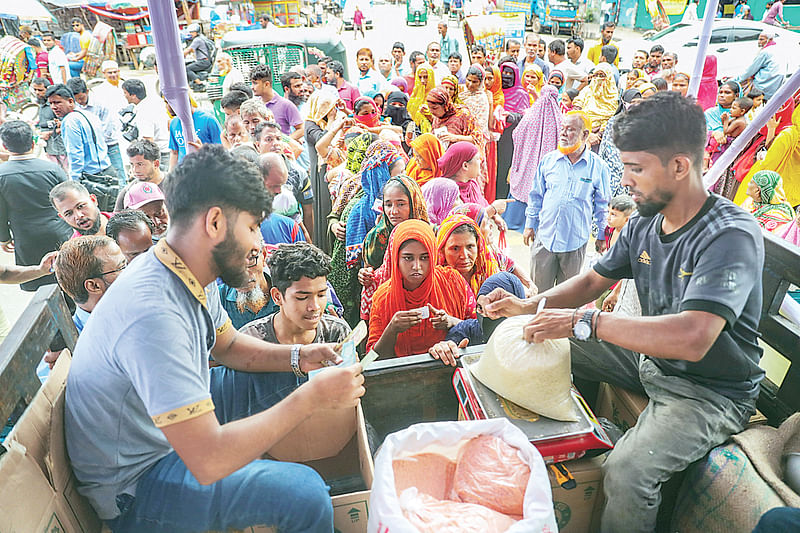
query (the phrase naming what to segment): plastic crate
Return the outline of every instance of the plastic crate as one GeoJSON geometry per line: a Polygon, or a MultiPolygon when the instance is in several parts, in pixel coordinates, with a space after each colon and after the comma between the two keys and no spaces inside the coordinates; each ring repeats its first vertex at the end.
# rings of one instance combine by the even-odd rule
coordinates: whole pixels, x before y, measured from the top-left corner
{"type": "Polygon", "coordinates": [[[247,80],[252,67],[259,64],[265,64],[271,67],[273,76],[272,89],[283,96],[283,89],[279,77],[290,68],[297,65],[305,67],[307,63],[305,50],[304,46],[291,44],[283,45],[266,44],[244,48],[234,48],[223,50],[231,56],[234,67],[240,70],[247,80]]]}

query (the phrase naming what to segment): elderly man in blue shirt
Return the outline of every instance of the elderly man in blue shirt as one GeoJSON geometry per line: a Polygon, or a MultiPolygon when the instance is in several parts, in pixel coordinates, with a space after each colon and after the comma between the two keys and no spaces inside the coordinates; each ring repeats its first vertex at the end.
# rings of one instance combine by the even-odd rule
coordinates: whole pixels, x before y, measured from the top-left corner
{"type": "Polygon", "coordinates": [[[585,144],[592,128],[589,120],[583,112],[575,111],[567,114],[562,122],[558,148],[542,157],[535,176],[526,211],[526,222],[523,238],[526,245],[531,244],[531,275],[540,293],[580,273],[593,220],[598,229],[596,248],[599,253],[605,251],[604,235],[610,192],[610,172],[606,163],[585,144]]]}
{"type": "Polygon", "coordinates": [[[745,72],[738,76],[735,80],[740,83],[750,78],[753,78],[753,86],[763,91],[766,99],[769,100],[781,86],[784,76],[778,59],[776,56],[775,39],[775,34],[768,31],[764,31],[759,35],[758,42],[759,49],[761,49],[745,72]]]}

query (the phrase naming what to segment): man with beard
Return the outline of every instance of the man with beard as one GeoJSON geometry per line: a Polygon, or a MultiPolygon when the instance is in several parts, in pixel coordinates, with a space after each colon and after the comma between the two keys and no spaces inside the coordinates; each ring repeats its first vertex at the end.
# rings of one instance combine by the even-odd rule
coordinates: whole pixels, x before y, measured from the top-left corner
{"type": "Polygon", "coordinates": [[[39,132],[39,138],[46,140],[45,151],[49,160],[57,164],[66,170],[68,168],[67,161],[66,151],[60,130],[60,125],[55,115],[49,105],[45,96],[48,87],[52,85],[47,78],[35,78],[31,84],[31,88],[35,95],[39,105],[38,120],[36,126],[39,132]]]}
{"type": "Polygon", "coordinates": [[[151,221],[155,227],[153,234],[153,240],[157,241],[164,237],[169,227],[170,218],[165,206],[164,195],[159,186],[148,182],[135,182],[125,195],[123,203],[125,209],[133,209],[142,211],[151,221]]]}
{"type": "Polygon", "coordinates": [[[105,235],[105,228],[111,213],[102,212],[98,207],[97,199],[94,194],[90,194],[83,184],[70,180],[58,184],[50,191],[49,198],[59,217],[75,230],[70,238],[74,238],[84,235],[105,235]]]}
{"type": "Polygon", "coordinates": [[[277,443],[318,410],[355,407],[364,391],[360,364],[329,369],[307,382],[307,372],[341,361],[332,344],[271,344],[236,331],[221,305],[215,281],[219,277],[230,286],[244,286],[248,280],[247,261],[259,253],[259,223],[270,211],[270,199],[257,166],[226,152],[220,145],[206,145],[186,156],[165,181],[165,196],[173,219],[166,237],[126,268],[94,310],[77,343],[66,391],[65,428],[67,450],[83,495],[112,530],[167,532],[180,528],[197,531],[239,529],[270,523],[283,532],[332,532],[333,510],[325,482],[312,468],[298,464],[260,459],[277,443]],[[209,369],[210,356],[222,365],[209,369]]]}
{"type": "Polygon", "coordinates": [[[619,65],[619,47],[611,41],[616,27],[616,24],[612,21],[607,21],[602,24],[601,29],[601,41],[590,48],[587,52],[587,58],[595,64],[600,63],[600,57],[602,54],[602,47],[609,45],[617,48],[617,56],[614,64],[617,68],[619,65]]]}
{"type": "Polygon", "coordinates": [[[300,141],[304,135],[304,122],[296,106],[291,102],[274,91],[272,85],[272,70],[268,65],[258,64],[250,70],[250,79],[255,96],[261,99],[266,106],[272,113],[282,132],[294,139],[300,141]]]}
{"type": "Polygon", "coordinates": [[[356,85],[361,95],[368,94],[379,91],[387,84],[387,80],[374,68],[374,60],[372,51],[368,48],[362,48],[357,51],[357,65],[360,76],[357,81],[356,85]]]}
{"type": "Polygon", "coordinates": [[[281,84],[287,99],[295,106],[302,115],[303,113],[303,107],[306,103],[307,97],[305,93],[303,78],[299,73],[292,71],[288,71],[281,75],[281,84]]]}
{"type": "Polygon", "coordinates": [[[153,234],[155,227],[153,223],[143,211],[127,209],[114,214],[108,222],[106,230],[108,236],[116,242],[129,263],[136,257],[143,254],[154,245],[153,234]]]}
{"type": "Polygon", "coordinates": [[[531,277],[540,291],[545,291],[579,273],[585,256],[587,242],[591,235],[592,219],[598,228],[598,237],[595,242],[596,250],[601,253],[606,249],[603,237],[606,225],[607,209],[610,198],[610,172],[606,163],[588,147],[587,140],[591,131],[591,123],[586,115],[579,111],[572,111],[565,116],[562,122],[558,149],[543,156],[536,171],[526,210],[526,222],[523,237],[524,243],[531,246],[531,277]]]}
{"type": "Polygon", "coordinates": [[[660,77],[661,67],[661,60],[664,53],[664,48],[660,45],[654,45],[650,50],[648,57],[648,61],[644,66],[644,71],[649,75],[651,80],[656,77],[660,77]]]}
{"type": "Polygon", "coordinates": [[[763,92],[768,101],[780,87],[784,79],[782,72],[780,55],[776,51],[774,38],[775,34],[764,30],[759,36],[757,45],[760,49],[753,61],[742,74],[733,80],[741,83],[750,78],[753,78],[753,86],[763,92]]]}
{"type": "Polygon", "coordinates": [[[127,260],[113,239],[104,235],[95,235],[91,236],[82,236],[64,243],[60,249],[53,266],[59,285],[76,303],[76,310],[73,316],[73,321],[79,333],[81,333],[95,307],[111,285],[128,265],[127,260]]]}
{"type": "MultiPolygon", "coordinates": [[[[235,288],[223,283],[217,287],[222,305],[232,322],[233,327],[238,330],[248,323],[275,313],[278,309],[270,296],[270,290],[271,284],[269,274],[265,269],[267,250],[263,243],[257,255],[249,257],[247,266],[248,278],[242,286],[235,288]]],[[[267,218],[272,218],[276,214],[272,214],[267,218]]]]}
{"type": "Polygon", "coordinates": [[[325,71],[325,76],[326,82],[336,88],[338,92],[340,100],[344,103],[347,112],[352,113],[354,103],[361,95],[358,88],[348,82],[344,76],[344,67],[342,63],[333,59],[327,65],[325,71]]]}
{"type": "Polygon", "coordinates": [[[351,329],[344,320],[325,312],[328,304],[328,288],[327,277],[331,271],[330,258],[316,247],[308,243],[282,244],[267,259],[272,279],[272,286],[269,290],[271,298],[279,308],[278,312],[252,322],[242,329],[243,333],[268,342],[283,344],[299,344],[303,345],[316,342],[342,342],[351,329]]]}
{"type": "Polygon", "coordinates": [[[538,56],[539,45],[541,41],[540,36],[534,33],[528,33],[524,40],[525,55],[517,61],[520,72],[523,73],[526,67],[534,64],[539,66],[542,70],[546,79],[549,79],[550,65],[538,56]]]}
{"type": "MultiPolygon", "coordinates": [[[[70,238],[71,230],[51,209],[48,195],[51,190],[68,179],[63,170],[55,163],[37,158],[34,153],[33,129],[24,121],[7,121],[0,126],[0,141],[10,153],[9,161],[0,165],[0,246],[4,252],[14,253],[15,263],[20,266],[38,265],[43,256],[58,249],[61,243],[70,238]]],[[[56,282],[51,274],[37,279],[32,278],[22,283],[21,288],[26,291],[35,291],[39,286],[56,282]]]]}
{"type": "Polygon", "coordinates": [[[583,274],[525,301],[498,290],[477,301],[490,318],[536,312],[538,301],[546,299],[546,306],[523,330],[529,343],[571,336],[571,362],[576,384],[590,404],[597,392],[596,381],[605,381],[651,398],[635,425],[619,440],[603,465],[606,501],[600,531],[654,532],[663,483],[741,430],[755,411],[755,401],[764,372],[757,366],[762,353],[757,341],[762,302],[763,236],[753,216],[726,199],[709,193],[702,182],[702,160],[707,138],[705,119],[701,107],[676,93],[663,91],[627,110],[612,130],[625,169],[621,184],[629,188],[638,209],[608,253],[583,274]],[[623,277],[634,280],[642,310],[642,317],[579,310],[623,277]]]}

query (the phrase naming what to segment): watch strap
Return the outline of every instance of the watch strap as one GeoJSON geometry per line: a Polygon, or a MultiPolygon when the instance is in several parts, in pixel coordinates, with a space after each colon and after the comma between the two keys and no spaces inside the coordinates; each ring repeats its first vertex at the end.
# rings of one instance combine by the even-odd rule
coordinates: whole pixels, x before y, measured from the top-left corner
{"type": "Polygon", "coordinates": [[[299,362],[301,344],[294,344],[291,348],[291,353],[290,362],[293,373],[298,377],[303,378],[307,377],[307,374],[302,371],[300,367],[299,362]]]}

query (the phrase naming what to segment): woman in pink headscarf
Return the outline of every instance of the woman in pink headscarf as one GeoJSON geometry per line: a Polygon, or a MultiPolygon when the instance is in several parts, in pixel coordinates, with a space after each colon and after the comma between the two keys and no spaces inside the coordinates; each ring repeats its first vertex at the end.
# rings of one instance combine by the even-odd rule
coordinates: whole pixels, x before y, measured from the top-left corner
{"type": "Polygon", "coordinates": [[[702,76],[697,97],[697,101],[704,111],[716,105],[719,86],[717,80],[717,59],[715,55],[708,55],[705,59],[702,76]]]}
{"type": "Polygon", "coordinates": [[[525,223],[525,211],[529,194],[533,184],[533,180],[540,160],[543,155],[557,148],[562,115],[560,110],[558,89],[550,85],[544,85],[534,106],[526,111],[513,133],[513,139],[515,148],[509,173],[510,195],[516,201],[509,205],[504,217],[509,229],[521,231],[525,223]]]}
{"type": "Polygon", "coordinates": [[[439,177],[432,180],[422,186],[422,193],[428,208],[429,221],[434,225],[438,225],[447,217],[454,206],[461,203],[460,198],[460,189],[453,179],[439,177]]]}

